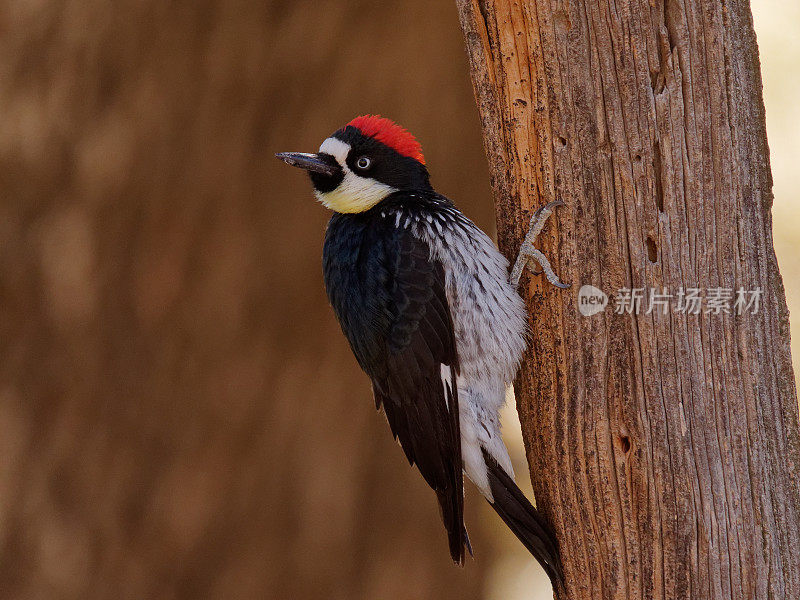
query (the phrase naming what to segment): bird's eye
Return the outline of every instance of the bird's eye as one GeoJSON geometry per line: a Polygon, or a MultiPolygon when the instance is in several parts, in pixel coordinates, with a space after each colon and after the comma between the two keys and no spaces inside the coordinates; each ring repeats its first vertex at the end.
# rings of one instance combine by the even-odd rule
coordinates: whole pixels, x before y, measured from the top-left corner
{"type": "Polygon", "coordinates": [[[356,167],[361,170],[366,170],[370,168],[372,161],[368,156],[362,156],[357,159],[356,163],[356,167]]]}

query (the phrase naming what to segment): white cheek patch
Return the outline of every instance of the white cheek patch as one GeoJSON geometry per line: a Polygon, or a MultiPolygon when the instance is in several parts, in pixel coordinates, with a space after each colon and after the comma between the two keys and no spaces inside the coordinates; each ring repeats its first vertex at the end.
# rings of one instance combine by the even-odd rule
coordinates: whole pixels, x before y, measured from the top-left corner
{"type": "Polygon", "coordinates": [[[342,167],[344,174],[343,180],[337,188],[329,192],[314,191],[318,200],[326,207],[339,213],[359,213],[370,209],[397,189],[369,178],[358,175],[348,168],[346,160],[352,146],[348,144],[334,137],[325,140],[320,147],[319,152],[332,155],[342,167]]]}

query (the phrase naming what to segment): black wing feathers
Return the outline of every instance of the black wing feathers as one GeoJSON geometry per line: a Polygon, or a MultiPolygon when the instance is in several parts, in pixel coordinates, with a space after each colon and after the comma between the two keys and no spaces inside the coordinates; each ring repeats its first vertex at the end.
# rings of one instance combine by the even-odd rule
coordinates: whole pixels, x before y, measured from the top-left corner
{"type": "Polygon", "coordinates": [[[395,438],[399,440],[409,462],[416,464],[426,481],[436,492],[449,538],[451,555],[456,562],[463,563],[467,539],[463,524],[463,482],[457,390],[455,386],[458,364],[452,320],[445,291],[445,278],[442,265],[431,257],[428,245],[405,228],[397,227],[393,218],[335,215],[332,219],[326,237],[324,264],[326,283],[330,300],[359,363],[371,379],[377,407],[382,405],[395,438]],[[443,371],[449,375],[450,386],[443,382],[443,371]]]}

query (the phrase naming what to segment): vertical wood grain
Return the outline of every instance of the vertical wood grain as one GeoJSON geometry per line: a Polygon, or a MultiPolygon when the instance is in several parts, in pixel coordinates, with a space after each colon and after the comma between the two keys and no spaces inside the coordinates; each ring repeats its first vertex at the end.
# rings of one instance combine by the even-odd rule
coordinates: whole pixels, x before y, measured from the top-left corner
{"type": "Polygon", "coordinates": [[[517,382],[517,398],[536,497],[558,532],[568,583],[559,598],[581,599],[682,598],[800,598],[800,520],[798,407],[789,346],[788,311],[773,248],[771,218],[772,190],[757,46],[748,2],[644,1],[457,0],[492,177],[500,248],[510,256],[517,250],[532,210],[556,197],[566,201],[540,238],[540,245],[571,289],[563,293],[536,276],[523,283],[530,311],[531,343],[517,382]],[[614,313],[615,296],[620,288],[654,288],[677,294],[681,288],[764,290],[758,314],[685,314],[672,309],[635,315],[614,313]],[[581,317],[576,300],[583,284],[594,284],[612,297],[604,313],[581,317]]]}

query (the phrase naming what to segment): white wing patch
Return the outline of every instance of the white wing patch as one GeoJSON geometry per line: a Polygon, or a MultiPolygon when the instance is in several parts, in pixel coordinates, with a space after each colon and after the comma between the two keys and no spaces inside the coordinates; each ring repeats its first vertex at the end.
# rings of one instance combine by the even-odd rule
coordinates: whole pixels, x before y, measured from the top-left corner
{"type": "Polygon", "coordinates": [[[444,395],[448,411],[451,410],[449,399],[452,395],[454,390],[452,378],[452,374],[450,366],[442,363],[440,366],[441,377],[444,389],[444,395]]]}

